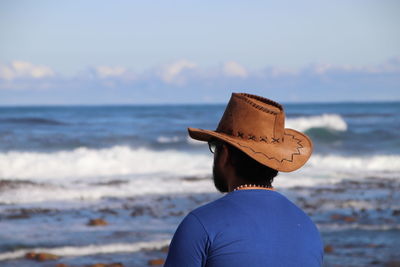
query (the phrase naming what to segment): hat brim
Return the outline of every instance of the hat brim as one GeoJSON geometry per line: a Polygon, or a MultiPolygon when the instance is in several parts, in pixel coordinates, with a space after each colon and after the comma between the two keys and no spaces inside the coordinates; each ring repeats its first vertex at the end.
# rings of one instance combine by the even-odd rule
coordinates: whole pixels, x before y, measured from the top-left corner
{"type": "Polygon", "coordinates": [[[279,142],[271,142],[271,139],[267,142],[263,142],[245,139],[214,131],[195,128],[188,128],[188,130],[190,137],[196,140],[208,142],[210,139],[215,138],[227,142],[245,153],[260,163],[276,170],[284,172],[289,172],[297,170],[305,164],[312,154],[313,148],[311,140],[304,134],[293,129],[288,128],[284,129],[284,139],[279,142]]]}

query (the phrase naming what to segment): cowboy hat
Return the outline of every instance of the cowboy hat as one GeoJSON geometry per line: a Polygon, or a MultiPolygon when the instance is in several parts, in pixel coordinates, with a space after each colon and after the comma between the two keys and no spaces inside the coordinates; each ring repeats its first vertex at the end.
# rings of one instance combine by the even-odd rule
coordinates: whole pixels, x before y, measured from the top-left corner
{"type": "Polygon", "coordinates": [[[215,131],[196,128],[187,128],[191,138],[202,141],[208,141],[213,138],[221,140],[230,144],[239,149],[260,163],[276,170],[284,172],[291,172],[303,166],[311,155],[313,149],[311,140],[305,134],[289,128],[284,128],[285,114],[282,105],[269,99],[262,97],[245,93],[233,93],[216,130],[215,131]]]}

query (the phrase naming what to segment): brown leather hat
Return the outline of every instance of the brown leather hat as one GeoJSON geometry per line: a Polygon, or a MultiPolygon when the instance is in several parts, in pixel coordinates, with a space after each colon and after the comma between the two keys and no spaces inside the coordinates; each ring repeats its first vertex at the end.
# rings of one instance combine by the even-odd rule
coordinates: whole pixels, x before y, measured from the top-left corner
{"type": "Polygon", "coordinates": [[[304,165],[311,155],[312,151],[312,141],[304,134],[292,129],[284,128],[285,114],[282,105],[269,99],[258,96],[245,93],[233,93],[219,124],[215,131],[195,128],[188,128],[189,134],[193,139],[204,141],[208,141],[212,138],[220,139],[234,146],[244,152],[252,158],[264,165],[282,172],[290,172],[299,168],[304,165]]]}

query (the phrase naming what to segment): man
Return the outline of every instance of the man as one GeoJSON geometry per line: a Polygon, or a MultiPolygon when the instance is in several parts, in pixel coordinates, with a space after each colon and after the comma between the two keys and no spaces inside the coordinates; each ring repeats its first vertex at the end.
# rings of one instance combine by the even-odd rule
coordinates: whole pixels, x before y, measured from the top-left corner
{"type": "Polygon", "coordinates": [[[323,247],[319,232],[315,225],[303,211],[272,187],[272,181],[279,171],[290,172],[302,167],[312,154],[312,142],[306,135],[292,129],[284,129],[285,113],[281,105],[271,100],[258,96],[242,93],[233,93],[216,131],[188,128],[189,134],[192,138],[208,142],[211,150],[214,154],[213,177],[216,188],[227,195],[191,211],[183,220],[178,227],[171,242],[168,255],[164,267],[245,267],[288,266],[305,267],[322,266],[323,254],[323,247]]]}

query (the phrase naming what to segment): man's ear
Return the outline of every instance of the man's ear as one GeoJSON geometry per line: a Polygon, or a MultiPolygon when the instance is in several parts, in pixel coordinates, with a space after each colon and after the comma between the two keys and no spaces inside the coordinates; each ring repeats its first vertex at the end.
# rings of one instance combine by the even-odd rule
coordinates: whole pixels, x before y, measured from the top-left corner
{"type": "Polygon", "coordinates": [[[223,166],[224,165],[229,164],[230,158],[230,150],[229,150],[227,145],[226,144],[222,144],[220,148],[219,154],[220,160],[223,166]]]}

